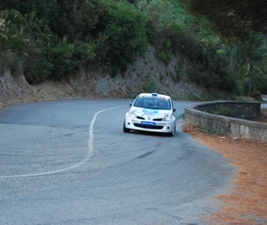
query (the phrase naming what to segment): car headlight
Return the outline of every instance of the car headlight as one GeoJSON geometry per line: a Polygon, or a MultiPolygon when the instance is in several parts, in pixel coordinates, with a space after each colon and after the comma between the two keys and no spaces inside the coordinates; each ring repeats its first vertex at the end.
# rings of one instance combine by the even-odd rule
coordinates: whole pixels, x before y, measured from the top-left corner
{"type": "Polygon", "coordinates": [[[162,120],[165,121],[170,121],[172,117],[170,116],[172,115],[168,114],[164,116],[162,120]]]}
{"type": "Polygon", "coordinates": [[[128,116],[132,118],[136,118],[136,115],[134,111],[130,111],[128,114],[128,116]]]}

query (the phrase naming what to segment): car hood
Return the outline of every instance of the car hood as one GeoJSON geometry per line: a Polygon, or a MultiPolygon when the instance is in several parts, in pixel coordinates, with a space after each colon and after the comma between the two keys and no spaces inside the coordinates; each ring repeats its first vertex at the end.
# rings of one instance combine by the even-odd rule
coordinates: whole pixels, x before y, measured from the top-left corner
{"type": "Polygon", "coordinates": [[[164,110],[154,109],[142,108],[136,107],[132,107],[130,111],[134,112],[137,116],[146,117],[148,116],[154,118],[159,117],[163,117],[169,114],[170,116],[171,110],[164,110]]]}

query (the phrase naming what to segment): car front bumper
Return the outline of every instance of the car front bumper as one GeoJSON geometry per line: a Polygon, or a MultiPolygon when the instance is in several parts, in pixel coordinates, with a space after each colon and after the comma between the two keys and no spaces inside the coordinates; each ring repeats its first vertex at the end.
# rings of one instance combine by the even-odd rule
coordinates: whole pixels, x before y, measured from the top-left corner
{"type": "Polygon", "coordinates": [[[132,130],[136,130],[153,132],[166,133],[170,133],[174,130],[176,125],[176,121],[175,119],[168,121],[148,121],[131,118],[130,118],[126,116],[125,121],[125,127],[132,130]]]}

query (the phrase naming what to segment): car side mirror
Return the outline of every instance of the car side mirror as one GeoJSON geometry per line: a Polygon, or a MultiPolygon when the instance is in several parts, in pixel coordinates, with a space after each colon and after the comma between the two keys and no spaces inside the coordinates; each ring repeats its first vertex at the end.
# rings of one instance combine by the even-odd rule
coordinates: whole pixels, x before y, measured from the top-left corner
{"type": "Polygon", "coordinates": [[[173,112],[176,112],[176,108],[173,108],[173,112]]]}
{"type": "Polygon", "coordinates": [[[129,104],[129,107],[132,107],[132,104],[129,104]]]}

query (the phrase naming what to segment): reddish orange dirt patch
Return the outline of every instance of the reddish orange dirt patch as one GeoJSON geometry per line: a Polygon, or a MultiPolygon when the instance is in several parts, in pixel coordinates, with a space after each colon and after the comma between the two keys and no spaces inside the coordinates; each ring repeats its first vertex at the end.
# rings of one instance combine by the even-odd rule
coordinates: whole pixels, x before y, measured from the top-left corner
{"type": "Polygon", "coordinates": [[[237,167],[237,174],[234,182],[232,191],[218,197],[222,203],[223,203],[218,212],[214,213],[208,220],[212,221],[212,224],[235,225],[260,225],[267,224],[267,142],[260,142],[262,141],[244,139],[227,137],[222,137],[202,131],[190,124],[183,124],[183,131],[191,134],[193,138],[212,149],[222,154],[225,158],[230,159],[233,164],[237,167]]]}

